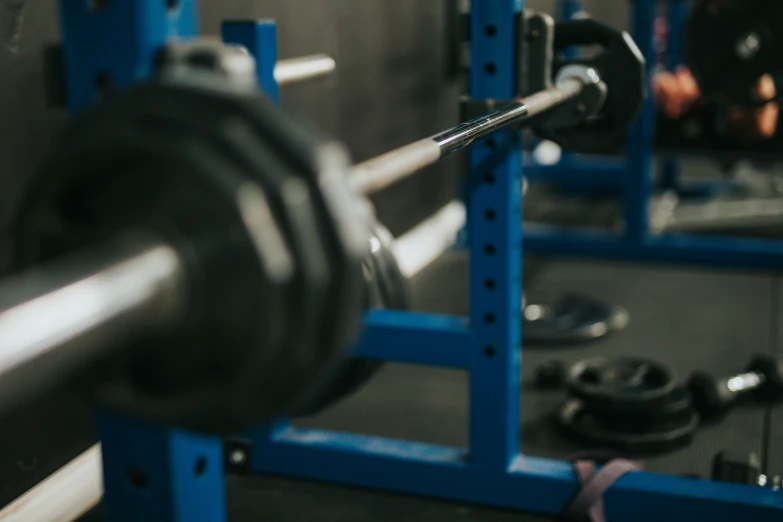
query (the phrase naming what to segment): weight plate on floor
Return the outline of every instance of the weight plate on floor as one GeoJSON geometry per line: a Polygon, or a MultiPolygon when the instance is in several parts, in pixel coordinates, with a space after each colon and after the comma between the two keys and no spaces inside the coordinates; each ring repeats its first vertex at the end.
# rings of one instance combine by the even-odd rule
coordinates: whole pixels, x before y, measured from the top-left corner
{"type": "Polygon", "coordinates": [[[612,332],[625,328],[629,321],[628,313],[624,308],[606,303],[590,297],[577,294],[566,294],[554,300],[548,301],[541,301],[523,306],[523,342],[530,344],[560,344],[585,342],[602,338],[612,332]]]}
{"type": "Polygon", "coordinates": [[[665,422],[672,418],[676,418],[693,411],[691,396],[684,387],[678,386],[659,409],[625,411],[613,409],[596,409],[587,404],[586,407],[592,415],[599,417],[604,424],[610,429],[621,432],[629,432],[648,431],[651,426],[655,426],[665,422]]]}
{"type": "Polygon", "coordinates": [[[693,411],[687,411],[646,426],[644,430],[617,431],[616,426],[607,425],[601,417],[592,414],[582,401],[573,399],[565,402],[556,414],[559,427],[570,437],[585,446],[615,449],[630,455],[635,455],[665,452],[688,444],[691,440],[699,421],[699,415],[693,411]]]}
{"type": "Polygon", "coordinates": [[[619,411],[648,411],[662,408],[677,386],[675,373],[669,368],[652,360],[632,357],[601,357],[578,362],[569,368],[566,380],[568,390],[573,396],[586,402],[591,409],[619,411]]]}

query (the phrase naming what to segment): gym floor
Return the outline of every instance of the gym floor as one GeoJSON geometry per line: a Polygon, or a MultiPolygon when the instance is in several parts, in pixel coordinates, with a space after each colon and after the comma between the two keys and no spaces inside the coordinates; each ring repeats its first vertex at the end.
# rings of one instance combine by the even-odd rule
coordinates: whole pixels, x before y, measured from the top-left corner
{"type": "MultiPolygon", "coordinates": [[[[724,273],[696,270],[560,261],[526,263],[530,279],[526,284],[531,301],[542,295],[576,290],[628,308],[632,320],[627,329],[592,344],[565,347],[527,348],[523,360],[523,377],[528,383],[537,364],[554,357],[570,361],[601,354],[636,354],[654,358],[675,368],[683,377],[695,368],[728,375],[743,367],[754,352],[778,353],[782,342],[777,325],[783,321],[779,305],[782,289],[777,278],[762,274],[724,273]]],[[[467,445],[467,378],[462,372],[389,365],[363,391],[316,419],[309,421],[308,425],[453,445],[467,445]]],[[[230,520],[304,521],[399,520],[423,521],[457,516],[465,520],[522,520],[519,514],[346,488],[265,477],[236,477],[228,478],[230,520]]],[[[7,503],[92,444],[91,411],[70,395],[59,393],[6,419],[0,426],[0,504],[7,503]]],[[[690,446],[646,461],[645,468],[657,472],[708,476],[711,457],[722,448],[756,451],[771,471],[783,470],[783,443],[777,435],[783,427],[783,409],[742,405],[717,424],[701,428],[690,446]]],[[[462,254],[451,253],[419,275],[413,285],[417,309],[458,314],[467,313],[467,260],[462,254]]],[[[525,454],[561,458],[580,449],[553,430],[548,417],[563,397],[557,392],[541,392],[525,388],[522,405],[522,443],[525,454]]],[[[89,514],[84,520],[101,520],[98,512],[89,514]]]]}

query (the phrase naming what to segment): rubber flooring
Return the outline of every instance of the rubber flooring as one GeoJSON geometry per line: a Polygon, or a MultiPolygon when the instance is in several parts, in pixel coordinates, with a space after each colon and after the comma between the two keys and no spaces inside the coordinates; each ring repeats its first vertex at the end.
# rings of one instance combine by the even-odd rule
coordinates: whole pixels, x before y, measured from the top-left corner
{"type": "MultiPolygon", "coordinates": [[[[781,285],[771,276],[563,262],[528,262],[527,273],[535,275],[526,283],[529,299],[576,290],[628,308],[631,319],[628,329],[591,344],[566,347],[526,348],[523,354],[523,378],[527,382],[538,364],[554,357],[570,362],[601,354],[635,354],[651,357],[674,367],[683,377],[696,368],[727,374],[742,368],[753,353],[783,349],[776,325],[783,320],[779,304],[783,296],[781,285]]],[[[467,444],[467,375],[461,372],[389,364],[364,390],[307,424],[458,446],[467,444]]],[[[257,520],[276,521],[421,521],[445,518],[469,521],[544,520],[539,517],[376,492],[267,477],[229,477],[228,482],[230,522],[257,520]]],[[[62,393],[0,421],[0,503],[8,502],[66,462],[91,443],[90,413],[82,404],[62,393]]],[[[772,411],[746,404],[730,413],[722,422],[700,429],[691,446],[646,460],[645,469],[664,473],[708,475],[711,455],[723,448],[753,450],[763,455],[770,470],[783,469],[783,407],[772,411]]],[[[421,274],[414,282],[415,304],[421,310],[460,314],[467,313],[467,262],[463,255],[451,254],[421,274]]],[[[525,454],[561,458],[582,448],[559,435],[548,419],[563,397],[558,393],[545,393],[525,387],[522,404],[522,446],[525,454]]],[[[101,520],[97,511],[84,518],[90,521],[101,520]]]]}
{"type": "MultiPolygon", "coordinates": [[[[532,275],[526,285],[531,303],[538,297],[575,290],[626,307],[632,319],[627,329],[592,344],[565,347],[527,348],[523,352],[522,448],[526,454],[560,459],[583,448],[563,437],[553,427],[549,417],[563,399],[559,392],[549,393],[533,390],[528,384],[537,365],[554,357],[569,362],[598,355],[631,354],[654,358],[673,367],[683,378],[696,368],[727,375],[743,368],[754,352],[774,352],[780,342],[775,324],[781,321],[779,283],[771,276],[563,262],[550,263],[530,262],[525,269],[532,275]]],[[[361,392],[307,425],[460,446],[467,444],[467,376],[462,372],[390,364],[361,392]]],[[[437,519],[504,521],[537,521],[545,518],[387,494],[265,477],[231,479],[230,496],[232,511],[240,521],[255,514],[284,522],[318,517],[330,521],[367,520],[387,521],[403,519],[416,522],[437,519]]],[[[774,412],[751,404],[735,409],[720,422],[701,428],[689,446],[645,460],[645,469],[663,473],[708,476],[712,455],[724,448],[755,451],[763,457],[771,470],[783,468],[783,441],[778,445],[775,433],[783,433],[783,408],[774,412]]],[[[417,308],[428,311],[461,314],[467,313],[467,263],[464,255],[452,254],[420,275],[414,286],[417,308]]]]}

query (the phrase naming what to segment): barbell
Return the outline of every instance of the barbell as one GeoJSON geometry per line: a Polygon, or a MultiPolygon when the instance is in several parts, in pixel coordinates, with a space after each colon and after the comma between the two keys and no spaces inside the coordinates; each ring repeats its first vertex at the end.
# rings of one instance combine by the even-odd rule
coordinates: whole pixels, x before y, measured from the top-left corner
{"type": "MultiPolygon", "coordinates": [[[[346,357],[361,328],[361,317],[368,306],[397,306],[382,278],[400,279],[383,232],[366,197],[509,126],[543,121],[549,111],[576,102],[582,111],[547,124],[549,131],[567,141],[569,127],[583,132],[596,120],[595,132],[607,132],[605,109],[597,92],[612,91],[595,66],[573,63],[554,71],[554,84],[453,128],[351,167],[345,148],[274,106],[258,90],[251,56],[218,46],[181,43],[166,48],[156,78],[75,116],[39,170],[21,203],[15,230],[16,275],[0,285],[0,401],[6,408],[39,393],[43,387],[74,378],[89,396],[106,407],[172,425],[209,433],[233,433],[280,416],[317,411],[347,393],[373,371],[354,371],[346,357]],[[372,252],[371,244],[380,243],[383,253],[372,252]]],[[[627,115],[610,114],[608,121],[629,122],[627,115]]],[[[635,73],[643,81],[643,63],[639,57],[635,73]]],[[[579,44],[595,43],[583,35],[579,44]]],[[[634,42],[622,39],[632,52],[634,42]]]]}

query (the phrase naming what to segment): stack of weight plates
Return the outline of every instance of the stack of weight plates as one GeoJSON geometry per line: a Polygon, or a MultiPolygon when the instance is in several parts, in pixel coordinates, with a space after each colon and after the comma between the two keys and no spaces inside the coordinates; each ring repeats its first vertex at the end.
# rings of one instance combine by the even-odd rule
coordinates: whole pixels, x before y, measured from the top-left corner
{"type": "Polygon", "coordinates": [[[583,343],[599,339],[613,332],[624,329],[628,325],[629,317],[625,309],[584,295],[569,293],[550,299],[539,299],[532,303],[523,300],[523,328],[524,344],[547,345],[555,345],[583,343]]]}
{"type": "Polygon", "coordinates": [[[671,369],[652,360],[625,357],[591,359],[577,363],[570,368],[566,377],[569,397],[557,412],[557,422],[568,436],[591,448],[615,449],[631,455],[661,453],[688,444],[699,422],[699,416],[693,408],[689,394],[677,381],[676,377],[671,369]]]}

